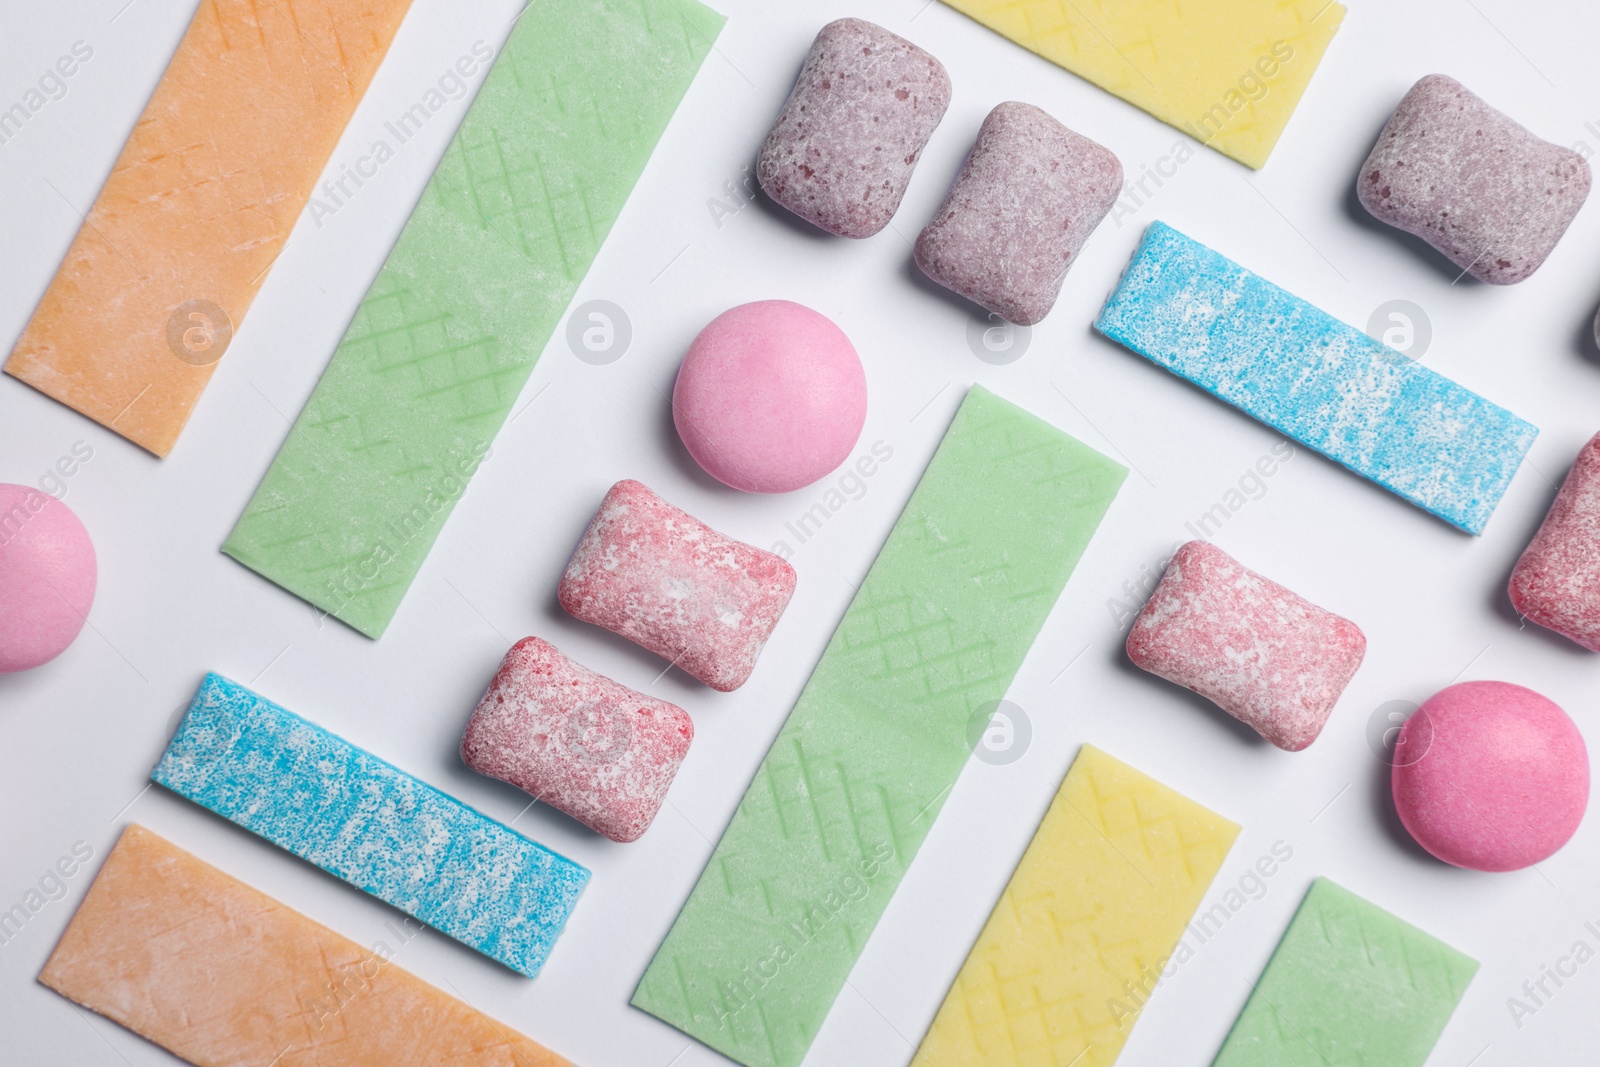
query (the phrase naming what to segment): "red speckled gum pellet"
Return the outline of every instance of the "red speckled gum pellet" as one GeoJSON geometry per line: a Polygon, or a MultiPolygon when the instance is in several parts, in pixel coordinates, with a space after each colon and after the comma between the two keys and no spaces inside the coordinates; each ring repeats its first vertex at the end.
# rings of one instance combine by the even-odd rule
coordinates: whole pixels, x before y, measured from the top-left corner
{"type": "Polygon", "coordinates": [[[1519,559],[1509,582],[1509,595],[1516,610],[1528,619],[1565,636],[1592,651],[1600,651],[1600,434],[1584,446],[1534,539],[1519,559]]]}
{"type": "Polygon", "coordinates": [[[724,536],[667,502],[639,482],[625,479],[611,488],[578,545],[557,590],[561,605],[575,618],[607,628],[670,661],[714,689],[731,692],[749,679],[761,650],[793,595],[797,575],[781,557],[724,536]]]}
{"type": "Polygon", "coordinates": [[[875,24],[847,17],[825,25],[814,41],[796,83],[760,150],[756,174],[765,192],[778,204],[834,235],[863,239],[881,231],[897,211],[921,152],[952,98],[950,78],[939,61],[922,49],[875,24]]]}
{"type": "Polygon", "coordinates": [[[1316,606],[1288,589],[1249,570],[1221,550],[1203,541],[1190,541],[1177,551],[1148,603],[1135,620],[1127,641],[1127,654],[1138,667],[1201,694],[1281,748],[1291,751],[1303,750],[1316,739],[1364,655],[1366,640],[1352,622],[1316,606]]]}
{"type": "Polygon", "coordinates": [[[526,637],[510,649],[468,723],[461,746],[462,760],[475,771],[510,783],[613,840],[631,843],[644,833],[655,817],[691,743],[694,728],[688,714],[676,705],[641,694],[572,661],[552,645],[536,637],[526,637]]]}

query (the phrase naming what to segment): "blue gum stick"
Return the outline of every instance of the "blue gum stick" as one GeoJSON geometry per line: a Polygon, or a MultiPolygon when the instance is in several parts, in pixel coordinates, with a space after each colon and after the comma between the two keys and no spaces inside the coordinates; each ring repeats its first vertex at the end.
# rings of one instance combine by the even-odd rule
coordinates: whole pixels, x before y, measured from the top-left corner
{"type": "Polygon", "coordinates": [[[220,815],[528,977],[538,974],[591,872],[236,683],[211,672],[201,684],[172,742],[151,775],[153,781],[220,815]]]}
{"type": "Polygon", "coordinates": [[[1538,434],[1538,428],[1439,374],[1420,365],[1159,221],[1147,230],[1122,279],[1094,323],[1099,332],[1294,439],[1471,534],[1480,534],[1538,434]]]}

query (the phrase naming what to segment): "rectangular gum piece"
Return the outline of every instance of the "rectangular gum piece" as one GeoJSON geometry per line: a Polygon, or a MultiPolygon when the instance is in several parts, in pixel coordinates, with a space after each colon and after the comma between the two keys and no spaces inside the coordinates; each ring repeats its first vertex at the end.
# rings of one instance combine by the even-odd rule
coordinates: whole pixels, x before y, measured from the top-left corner
{"type": "Polygon", "coordinates": [[[944,0],[951,7],[1247,166],[1261,169],[1277,143],[1347,11],[1334,0],[1219,0],[1182,4],[1166,0],[944,0]]]}
{"type": "Polygon", "coordinates": [[[1519,283],[1537,270],[1553,250],[1584,203],[1591,186],[1590,168],[1584,156],[1572,149],[1543,140],[1447,76],[1431,74],[1419,80],[1406,94],[1384,127],[1361,169],[1356,188],[1360,202],[1375,218],[1425,240],[1458,267],[1487,284],[1519,283]]]}
{"type": "Polygon", "coordinates": [[[828,232],[850,238],[866,238],[883,230],[898,209],[922,150],[944,114],[951,97],[951,82],[942,64],[924,50],[875,24],[848,17],[826,24],[815,38],[796,83],[759,151],[757,173],[763,189],[777,203],[828,232]]]}
{"type": "Polygon", "coordinates": [[[151,776],[154,782],[214,812],[528,977],[537,975],[589,879],[590,872],[361,749],[231,681],[210,673],[201,685],[175,735],[151,776]]]}
{"type": "Polygon", "coordinates": [[[1422,1067],[1479,966],[1473,959],[1325,878],[1315,880],[1211,1067],[1327,1067],[1331,1065],[1382,1064],[1386,1067],[1422,1067]]]}
{"type": "Polygon", "coordinates": [[[692,721],[681,707],[641,694],[578,664],[541,639],[528,636],[509,650],[467,725],[461,746],[462,760],[475,771],[512,784],[617,842],[632,842],[642,835],[656,816],[693,738],[692,721]]]}
{"type": "Polygon", "coordinates": [[[1032,326],[1045,318],[1055,303],[1072,262],[1119,196],[1124,176],[1119,160],[1110,150],[1066,127],[1036,106],[1007,101],[996,106],[984,120],[973,147],[936,214],[917,239],[913,253],[919,269],[931,279],[1013,323],[1032,326]]]}
{"type": "Polygon", "coordinates": [[[47,291],[13,350],[5,371],[161,457],[169,453],[291,231],[410,6],[410,0],[288,0],[267,4],[236,0],[202,3],[47,291]]]}
{"type": "Polygon", "coordinates": [[[1600,434],[1585,444],[1535,536],[1518,561],[1509,583],[1510,600],[1517,611],[1529,620],[1565,636],[1589,650],[1600,652],[1600,434]]]}
{"type": "Polygon", "coordinates": [[[1181,959],[1180,939],[1239,833],[1239,826],[1092,746],[1084,744],[912,1061],[914,1067],[1012,1067],[1019,1064],[1072,1064],[1076,1067],[1108,1067],[1116,1060],[1142,1010],[1175,955],[1181,959]]]}
{"type": "Polygon", "coordinates": [[[1191,541],[1176,551],[1159,584],[1133,624],[1125,645],[1131,661],[1142,669],[1202,695],[1282,749],[1299,752],[1315,741],[1364,656],[1367,640],[1356,624],[1317,606],[1283,586],[1245,568],[1221,549],[1202,541],[1191,541]]]}
{"type": "Polygon", "coordinates": [[[604,627],[652,651],[718,691],[732,691],[747,682],[765,644],[792,597],[797,579],[793,567],[779,556],[729,538],[667,502],[639,482],[624,479],[609,490],[570,559],[558,586],[559,603],[576,619],[604,627]]]}
{"type": "Polygon", "coordinates": [[[1539,432],[1533,425],[1340,321],[1161,222],[1152,224],[1094,325],[1099,332],[1285,434],[1469,533],[1480,535],[1539,432]]]}
{"type": "Polygon", "coordinates": [[[564,0],[527,6],[313,393],[222,550],[234,559],[370,637],[381,636],[513,405],[721,28],[723,18],[695,0],[564,0]]]}
{"type": "Polygon", "coordinates": [[[39,977],[41,983],[200,1067],[279,1064],[283,1067],[392,1067],[397,1064],[448,1064],[467,1067],[572,1067],[565,1059],[392,964],[403,941],[379,940],[368,950],[209,865],[137,824],[123,832],[39,977]]]}
{"type": "Polygon", "coordinates": [[[972,388],[832,638],[684,907],[635,991],[632,1003],[747,1067],[794,1067],[802,1060],[971,753],[970,725],[1002,698],[1124,480],[1125,469],[1050,425],[979,387],[972,388]]]}

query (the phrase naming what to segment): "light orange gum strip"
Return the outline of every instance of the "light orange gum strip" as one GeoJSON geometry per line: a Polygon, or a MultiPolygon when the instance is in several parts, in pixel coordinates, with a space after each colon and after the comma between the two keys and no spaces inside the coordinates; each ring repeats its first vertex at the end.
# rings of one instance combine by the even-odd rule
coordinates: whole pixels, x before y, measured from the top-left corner
{"type": "Polygon", "coordinates": [[[38,980],[70,999],[109,1018],[200,1067],[397,1067],[404,1064],[448,1064],[452,1067],[571,1067],[568,1061],[395,966],[382,944],[369,951],[229,876],[142,827],[131,824],[116,844],[38,980]]]}
{"type": "Polygon", "coordinates": [[[410,0],[204,0],[46,293],[8,360],[5,371],[162,457],[169,452],[302,210],[410,5],[410,0]]]}

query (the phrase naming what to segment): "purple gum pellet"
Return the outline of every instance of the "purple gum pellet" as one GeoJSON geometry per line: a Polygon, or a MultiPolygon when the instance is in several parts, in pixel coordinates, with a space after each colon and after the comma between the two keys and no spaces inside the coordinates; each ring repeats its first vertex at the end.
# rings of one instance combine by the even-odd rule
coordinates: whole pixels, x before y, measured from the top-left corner
{"type": "Polygon", "coordinates": [[[943,66],[930,54],[873,23],[847,17],[827,24],[816,37],[794,87],[760,150],[757,171],[761,186],[776,203],[825,230],[844,237],[865,238],[883,230],[897,210],[924,145],[942,117],[951,98],[950,80],[943,66]]]}
{"type": "Polygon", "coordinates": [[[1029,326],[1045,318],[1056,300],[1069,267],[1092,232],[1115,203],[1123,182],[1122,167],[1113,152],[1064,126],[1037,107],[1009,101],[998,105],[984,120],[972,150],[933,220],[923,229],[915,245],[915,262],[929,278],[1012,322],[1029,326]]]}
{"type": "Polygon", "coordinates": [[[1492,284],[1514,284],[1530,276],[1547,258],[1583,204],[1592,183],[1588,164],[1578,153],[1539,138],[1447,76],[1430,74],[1417,82],[1400,102],[1362,168],[1356,187],[1360,201],[1375,218],[1420,237],[1473,277],[1492,284]]]}

